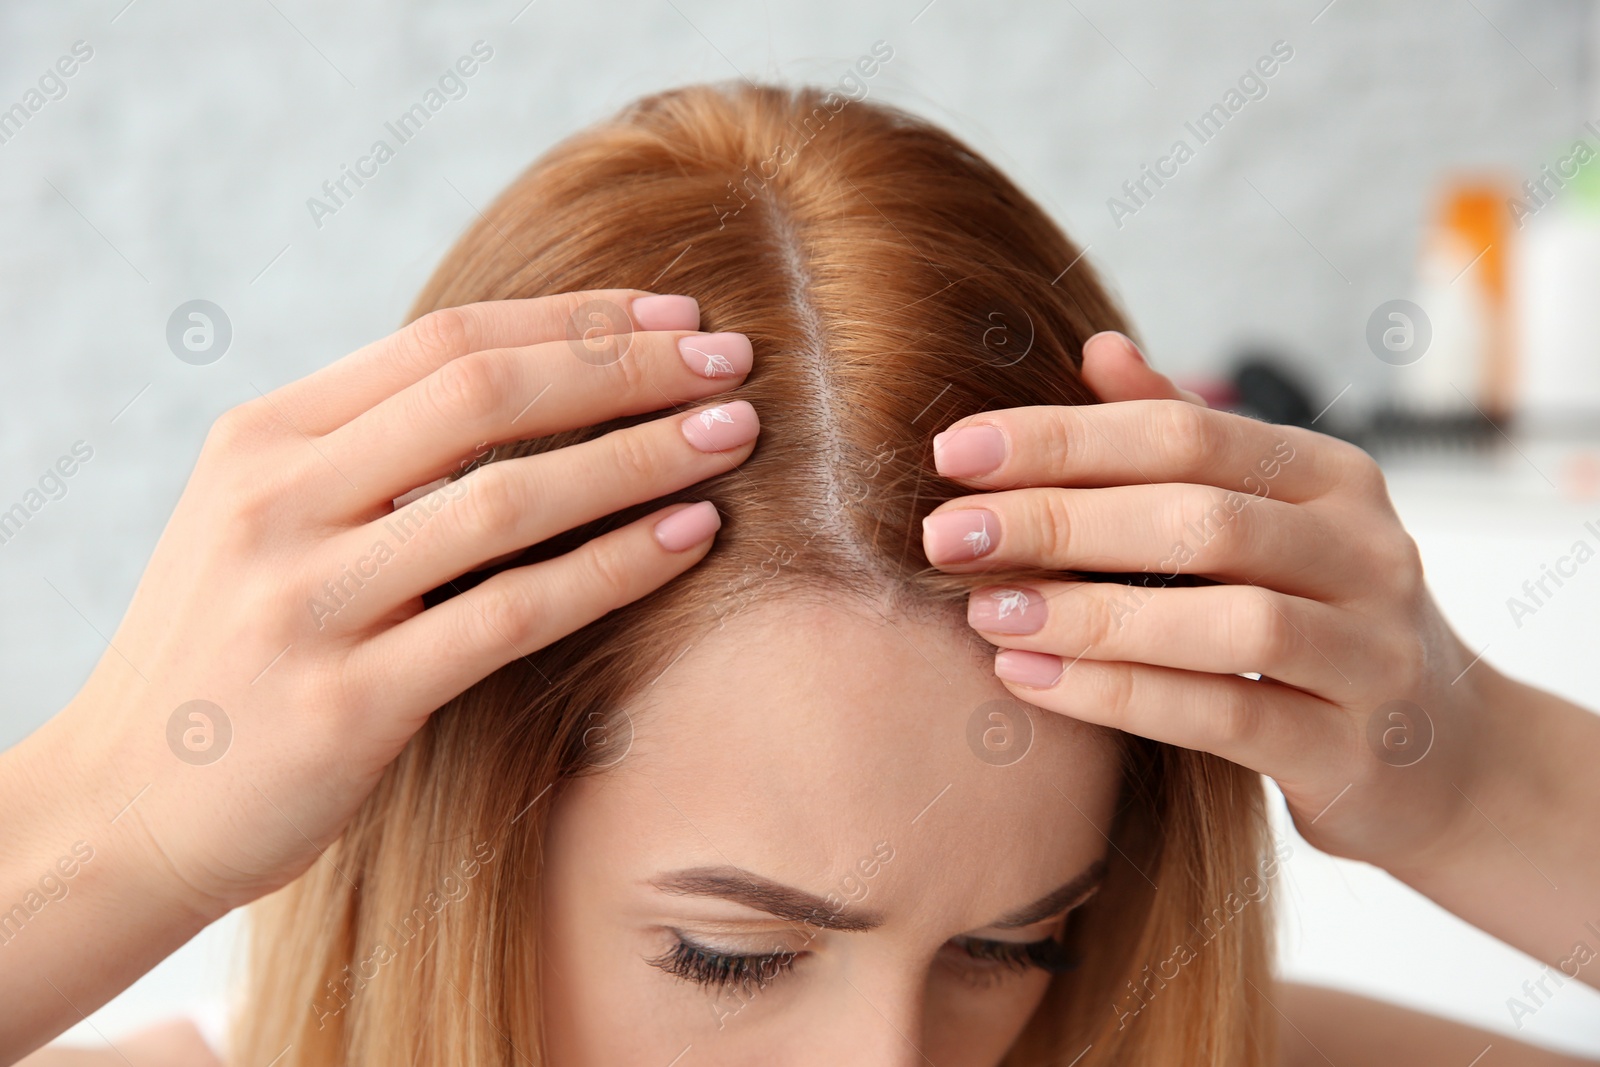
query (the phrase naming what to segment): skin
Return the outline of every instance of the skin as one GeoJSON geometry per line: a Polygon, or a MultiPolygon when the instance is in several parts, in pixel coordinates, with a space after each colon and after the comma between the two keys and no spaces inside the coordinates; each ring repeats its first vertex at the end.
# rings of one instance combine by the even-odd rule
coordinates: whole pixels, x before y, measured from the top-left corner
{"type": "Polygon", "coordinates": [[[1285,1023],[1280,1028],[1280,1048],[1283,1067],[1386,1067],[1398,1063],[1442,1067],[1576,1067],[1596,1061],[1527,1045],[1500,1034],[1423,1014],[1339,990],[1305,985],[1284,985],[1274,1001],[1285,1023]]]}
{"type": "Polygon", "coordinates": [[[1600,776],[1600,716],[1494,671],[1450,629],[1426,585],[1417,549],[1394,513],[1378,465],[1359,448],[1313,432],[1208,410],[1149,368],[1130,339],[1101,333],[1085,345],[1085,378],[1111,405],[1012,409],[961,419],[953,427],[989,426],[1004,439],[998,465],[982,472],[949,469],[960,449],[947,443],[942,472],[983,492],[942,504],[935,516],[983,507],[993,518],[989,554],[934,563],[955,572],[1018,564],[1066,570],[1200,574],[1220,583],[1202,588],[1137,588],[1062,580],[1029,585],[1046,618],[1033,634],[1000,633],[980,605],[996,590],[977,589],[969,601],[969,622],[999,646],[994,668],[1013,693],[1036,706],[1177,745],[1210,751],[1272,777],[1282,790],[1299,832],[1319,849],[1382,867],[1457,915],[1592,986],[1600,987],[1595,902],[1600,900],[1600,776]],[[1422,745],[1421,714],[1391,718],[1396,700],[1421,709],[1431,727],[1431,744],[1422,745]]]}
{"type": "Polygon", "coordinates": [[[82,1018],[221,915],[293,880],[336,837],[401,748],[434,709],[495,669],[654,589],[704,557],[714,525],[668,547],[657,539],[658,525],[697,505],[668,506],[548,562],[502,571],[463,594],[424,612],[421,595],[444,581],[567,528],[724,472],[750,455],[757,426],[749,406],[713,431],[744,430],[743,439],[691,442],[707,400],[745,377],[750,352],[717,377],[705,377],[707,335],[680,349],[699,321],[692,299],[644,304],[642,291],[610,290],[480,304],[433,313],[307,377],[227,412],[216,422],[119,628],[86,684],[63,711],[0,758],[0,901],[25,901],[80,841],[92,855],[73,869],[68,895],[33,909],[7,943],[0,973],[0,1063],[10,1062],[82,1018]],[[393,499],[448,474],[486,444],[532,437],[681,403],[692,408],[552,453],[489,464],[394,513],[393,499]],[[169,744],[169,724],[182,706],[200,698],[221,707],[233,737],[216,763],[184,759],[183,733],[205,725],[179,715],[177,744],[169,744]],[[391,554],[333,613],[314,617],[307,604],[384,541],[391,554]],[[387,523],[413,522],[403,542],[387,523]],[[610,312],[595,318],[578,313],[597,304],[610,312]]]}
{"type": "MultiPolygon", "coordinates": [[[[653,535],[667,508],[554,561],[505,571],[447,603],[422,611],[424,590],[580,522],[694,483],[747,457],[750,439],[706,451],[689,446],[675,415],[564,452],[495,464],[471,475],[413,543],[320,628],[307,616],[306,599],[369,548],[394,499],[440,478],[481,446],[709,398],[745,373],[707,380],[677,353],[677,340],[695,321],[639,321],[631,290],[474,305],[429,316],[309,377],[232,410],[217,422],[124,619],[86,685],[60,714],[0,758],[0,901],[24,900],[81,840],[94,849],[63,896],[34,912],[0,968],[0,1062],[10,1062],[92,1011],[220,915],[292,880],[341,830],[381,773],[431,711],[500,665],[648,592],[703,558],[715,529],[669,548],[653,535]],[[235,731],[224,762],[200,767],[165,743],[173,711],[194,698],[222,705],[235,731]],[[567,332],[582,302],[608,299],[635,341],[619,360],[578,359],[567,332]]],[[[1160,569],[1187,515],[1243,481],[1287,436],[1294,450],[1259,498],[1180,566],[1223,583],[1202,590],[1152,590],[1122,626],[1109,625],[1108,588],[1044,582],[1051,624],[1030,636],[979,630],[1006,650],[993,660],[1002,689],[1048,713],[1215,752],[1277,779],[1305,836],[1328,851],[1378,864],[1474,924],[1593,985],[1598,969],[1571,963],[1600,893],[1600,855],[1589,814],[1600,810],[1600,719],[1476,661],[1440,617],[1370,459],[1334,440],[1203,410],[1146,365],[1127,339],[1103,334],[1085,345],[1083,377],[1108,406],[989,411],[958,421],[999,426],[1009,457],[939,511],[985,506],[996,516],[994,561],[1084,569],[1160,569]],[[1423,706],[1435,727],[1428,756],[1406,768],[1382,763],[1364,738],[1375,705],[1398,698],[1423,706]],[[1053,665],[1051,685],[1026,684],[1017,669],[1053,665]]],[[[807,982],[804,968],[858,978],[907,1034],[954,1015],[914,978],[945,938],[979,929],[1019,902],[943,893],[948,869],[919,898],[916,874],[936,866],[899,853],[881,872],[881,906],[896,912],[879,931],[826,934],[826,946],[727,1024],[793,1025],[833,983],[807,982]]],[[[1391,1062],[1396,1025],[1351,1025],[1352,1005],[1310,992],[1282,1009],[1287,1025],[1307,1032],[1331,1011],[1350,1061],[1391,1062]]],[[[816,892],[863,854],[815,841],[788,867],[760,853],[738,858],[816,892]]],[[[1020,996],[969,1022],[981,1049],[935,1032],[931,1039],[976,1063],[1022,1014],[1020,996]]],[[[181,1027],[150,1037],[172,1064],[207,1062],[181,1027]]],[[[910,1045],[858,1024],[887,1062],[900,1062],[910,1045]]],[[[1449,1056],[1406,1047],[1406,1063],[1457,1063],[1449,1056]]],[[[865,997],[836,1004],[855,1028],[865,997]]],[[[1006,889],[1025,894],[1024,872],[1006,871],[1006,889]]],[[[792,632],[746,655],[776,656],[792,632]]],[[[597,1013],[589,982],[577,1018],[597,1013]]]]}
{"type": "MultiPolygon", "coordinates": [[[[981,648],[956,627],[899,620],[861,608],[774,600],[697,642],[629,711],[633,742],[616,767],[567,785],[556,802],[547,843],[545,952],[549,1046],[558,1064],[667,1063],[689,1047],[697,1064],[995,1064],[1036,1006],[1048,980],[1042,972],[976,966],[948,941],[952,933],[1030,941],[1061,925],[1058,917],[1018,930],[984,926],[1100,856],[1115,780],[1105,730],[1041,712],[1026,757],[1001,768],[975,759],[964,738],[970,708],[1006,697],[981,648]],[[774,918],[754,906],[656,889],[664,872],[731,864],[822,896],[825,913],[884,920],[872,931],[840,931],[774,918]],[[714,991],[671,976],[647,963],[674,943],[669,928],[732,952],[803,951],[799,964],[760,989],[714,991]]],[[[1285,1067],[1409,1063],[1423,1067],[1573,1065],[1593,1062],[1540,1049],[1489,1032],[1331,989],[1282,983],[1273,994],[1285,1067]]],[[[190,1022],[182,1019],[118,1040],[113,1049],[46,1048],[22,1061],[24,1067],[222,1067],[190,1022]]]]}
{"type": "Polygon", "coordinates": [[[995,924],[1080,877],[1103,858],[1119,777],[1108,731],[1038,712],[1032,745],[1016,763],[1001,767],[979,760],[968,746],[967,727],[974,710],[998,699],[1027,714],[988,670],[988,651],[957,623],[916,622],[849,605],[825,606],[778,599],[699,639],[631,712],[634,746],[617,767],[570,784],[554,809],[548,846],[546,1012],[554,1062],[571,1066],[668,1062],[691,1044],[694,1063],[804,1065],[848,1063],[974,1067],[996,1064],[1040,1001],[1050,976],[972,959],[950,941],[958,935],[1027,943],[1052,936],[1083,891],[1025,927],[1003,930],[995,924]],[[746,904],[656,889],[661,872],[732,865],[836,902],[825,911],[882,921],[874,930],[841,930],[776,918],[746,904]],[[802,952],[794,967],[758,990],[718,992],[672,976],[646,962],[676,945],[672,929],[729,953],[802,952]]]}

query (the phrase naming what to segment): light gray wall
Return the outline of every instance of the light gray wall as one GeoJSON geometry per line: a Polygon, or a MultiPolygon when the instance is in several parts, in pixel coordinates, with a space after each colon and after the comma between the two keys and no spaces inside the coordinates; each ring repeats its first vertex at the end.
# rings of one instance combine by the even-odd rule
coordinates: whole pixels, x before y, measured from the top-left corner
{"type": "Polygon", "coordinates": [[[432,4],[253,2],[222,6],[176,0],[0,8],[0,107],[8,106],[79,39],[94,55],[0,152],[0,346],[0,508],[9,507],[79,439],[95,456],[0,554],[0,667],[6,679],[0,743],[15,741],[73,692],[111,634],[213,417],[238,401],[303,375],[393,327],[434,261],[480,206],[553,140],[651,89],[741,74],[832,82],[880,37],[896,51],[871,91],[946,123],[993,157],[1054,211],[1124,297],[1159,366],[1192,373],[1216,365],[1241,339],[1280,342],[1299,357],[1322,396],[1355,381],[1357,406],[1376,366],[1360,342],[1368,311],[1407,288],[1421,220],[1441,168],[1492,163],[1531,173],[1584,119],[1587,5],[1573,0],[1295,3],[1119,3],[817,2],[788,7],[682,0],[626,4],[549,0],[432,4]],[[351,202],[317,229],[304,203],[480,38],[495,57],[351,202]],[[1280,39],[1295,57],[1137,214],[1115,227],[1106,203],[1280,39]],[[208,368],[180,364],[163,342],[168,314],[194,297],[223,306],[236,332],[230,352],[208,368]]]}

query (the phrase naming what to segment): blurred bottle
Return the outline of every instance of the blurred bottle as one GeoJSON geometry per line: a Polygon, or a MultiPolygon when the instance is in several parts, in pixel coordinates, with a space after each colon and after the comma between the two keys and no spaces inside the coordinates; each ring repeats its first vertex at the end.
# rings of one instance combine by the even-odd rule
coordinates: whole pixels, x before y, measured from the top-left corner
{"type": "Polygon", "coordinates": [[[1473,412],[1474,406],[1498,424],[1510,417],[1514,370],[1507,265],[1513,231],[1506,184],[1491,178],[1463,178],[1450,181],[1442,191],[1438,210],[1423,236],[1418,273],[1417,304],[1425,311],[1432,334],[1425,353],[1396,377],[1395,403],[1402,411],[1426,417],[1453,416],[1473,412]]]}
{"type": "Polygon", "coordinates": [[[1511,267],[1511,293],[1516,312],[1519,364],[1515,384],[1515,414],[1519,429],[1557,435],[1595,430],[1600,419],[1600,162],[1588,142],[1580,141],[1552,168],[1548,166],[1511,203],[1510,215],[1520,226],[1511,267]]]}

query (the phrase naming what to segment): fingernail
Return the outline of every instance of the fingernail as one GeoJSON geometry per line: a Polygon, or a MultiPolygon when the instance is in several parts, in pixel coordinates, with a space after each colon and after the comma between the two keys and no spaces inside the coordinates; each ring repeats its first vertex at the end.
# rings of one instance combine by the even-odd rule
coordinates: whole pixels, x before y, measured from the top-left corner
{"type": "Polygon", "coordinates": [[[1052,654],[1009,649],[996,654],[994,662],[995,675],[1003,680],[1036,688],[1047,688],[1053,686],[1065,672],[1062,658],[1052,654]]]}
{"type": "Polygon", "coordinates": [[[631,304],[632,317],[643,330],[694,330],[699,327],[700,315],[698,303],[694,298],[682,295],[651,295],[637,298],[631,304]]]}
{"type": "Polygon", "coordinates": [[[925,554],[931,563],[942,563],[973,559],[984,555],[992,549],[999,532],[999,525],[995,515],[987,509],[964,509],[944,512],[928,516],[923,521],[923,538],[925,554]]]}
{"type": "Polygon", "coordinates": [[[655,524],[653,534],[658,543],[668,552],[680,552],[703,542],[714,534],[721,526],[720,514],[710,501],[701,501],[675,512],[655,524]]]}
{"type": "Polygon", "coordinates": [[[678,347],[686,364],[693,372],[707,378],[728,378],[746,374],[751,369],[753,358],[751,343],[745,334],[733,332],[694,334],[679,339],[678,347]]]}
{"type": "Polygon", "coordinates": [[[695,412],[686,417],[680,424],[684,435],[692,446],[704,452],[720,452],[743,445],[755,439],[759,431],[759,423],[754,409],[747,401],[734,401],[728,404],[695,412]]]}
{"type": "Polygon", "coordinates": [[[1116,330],[1105,330],[1092,335],[1085,342],[1085,347],[1090,342],[1101,336],[1115,337],[1141,362],[1146,362],[1142,353],[1137,345],[1126,335],[1116,330]]]}
{"type": "Polygon", "coordinates": [[[989,632],[1014,635],[1034,634],[1042,629],[1048,616],[1048,608],[1042,595],[1036,590],[1024,587],[986,587],[969,593],[968,608],[968,622],[973,628],[989,632]]]}
{"type": "Polygon", "coordinates": [[[1006,448],[1004,436],[998,428],[990,425],[975,425],[944,432],[935,436],[933,443],[935,465],[938,472],[945,477],[962,478],[978,476],[995,470],[1005,458],[1006,448]]]}

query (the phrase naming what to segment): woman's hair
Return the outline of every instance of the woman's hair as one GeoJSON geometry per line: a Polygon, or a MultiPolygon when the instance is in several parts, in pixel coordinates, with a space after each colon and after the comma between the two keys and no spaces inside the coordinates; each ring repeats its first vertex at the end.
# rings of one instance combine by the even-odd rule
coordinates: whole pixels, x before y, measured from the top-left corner
{"type": "MultiPolygon", "coordinates": [[[[516,563],[546,558],[674,499],[711,499],[725,521],[706,559],[659,590],[496,672],[448,703],[409,744],[340,839],[303,877],[254,907],[248,1003],[237,1030],[238,1062],[293,1067],[451,1062],[476,1067],[544,1064],[538,978],[542,836],[558,784],[615,758],[605,729],[622,706],[701,634],[766,598],[850,594],[961,621],[967,590],[996,578],[937,573],[922,556],[919,521],[938,504],[968,491],[932,473],[931,436],[955,418],[991,408],[1094,403],[1079,374],[1083,341],[1125,324],[1088,264],[1047,215],[998,170],[949,134],[898,109],[823,90],[733,84],[688,87],[653,95],[559,144],[516,180],[460,239],[418,297],[411,316],[468,303],[603,288],[634,288],[696,296],[705,330],[747,333],[758,356],[750,376],[720,398],[753,401],[764,429],[751,457],[728,473],[534,547],[516,563]]],[[[1271,871],[1259,776],[1212,756],[1119,734],[1124,776],[1104,889],[1072,918],[1066,935],[1084,963],[1055,980],[1007,1064],[1267,1064],[1274,1022],[1264,1001],[1272,938],[1262,870],[1271,871]]],[[[658,412],[495,448],[480,463],[557,449],[664,413],[658,412]]],[[[431,604],[482,577],[474,574],[430,595],[431,604]]],[[[573,358],[594,358],[575,340],[573,358]]]]}

